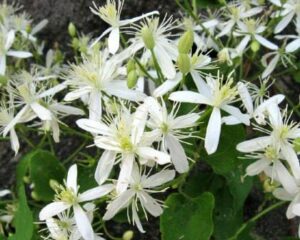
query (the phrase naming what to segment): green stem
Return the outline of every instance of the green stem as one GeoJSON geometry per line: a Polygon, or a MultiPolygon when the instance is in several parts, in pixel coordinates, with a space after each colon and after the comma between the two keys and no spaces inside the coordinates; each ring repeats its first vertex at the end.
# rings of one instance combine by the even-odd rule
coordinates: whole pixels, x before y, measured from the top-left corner
{"type": "Polygon", "coordinates": [[[241,226],[232,237],[227,240],[237,240],[239,235],[251,224],[256,222],[259,219],[273,210],[285,204],[287,202],[283,201],[280,201],[270,206],[264,210],[260,212],[256,215],[243,224],[241,226]]]}
{"type": "Polygon", "coordinates": [[[67,163],[75,157],[82,149],[86,146],[87,140],[85,140],[71,155],[63,162],[66,163],[67,163]]]}
{"type": "Polygon", "coordinates": [[[115,237],[110,234],[105,224],[105,222],[103,222],[103,228],[104,232],[110,239],[115,240],[122,240],[122,238],[115,237]]]}
{"type": "Polygon", "coordinates": [[[161,82],[159,83],[163,83],[163,79],[164,79],[161,69],[158,63],[157,59],[153,50],[154,49],[149,50],[151,51],[152,56],[155,68],[157,72],[159,81],[161,82]]]}

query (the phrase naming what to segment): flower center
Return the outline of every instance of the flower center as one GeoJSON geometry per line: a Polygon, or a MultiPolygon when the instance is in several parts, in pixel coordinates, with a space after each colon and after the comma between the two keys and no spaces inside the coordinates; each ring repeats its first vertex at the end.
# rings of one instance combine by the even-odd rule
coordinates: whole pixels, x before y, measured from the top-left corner
{"type": "Polygon", "coordinates": [[[247,27],[249,33],[254,34],[256,31],[257,26],[256,25],[256,21],[253,19],[248,19],[250,20],[246,20],[245,23],[247,27]]]}
{"type": "Polygon", "coordinates": [[[169,127],[167,123],[162,123],[160,127],[161,131],[165,134],[167,134],[169,131],[169,127]]]}
{"type": "Polygon", "coordinates": [[[59,189],[56,190],[55,200],[64,202],[72,205],[76,203],[77,201],[77,196],[74,191],[73,189],[65,187],[61,185],[60,184],[59,189]]]}
{"type": "Polygon", "coordinates": [[[234,99],[237,94],[237,89],[235,86],[231,86],[233,85],[233,79],[231,78],[225,82],[226,83],[222,85],[222,83],[220,82],[222,79],[217,80],[216,86],[214,94],[214,106],[218,107],[225,103],[229,103],[230,102],[234,99]]]}
{"type": "Polygon", "coordinates": [[[102,19],[114,27],[116,27],[118,26],[119,18],[119,14],[116,7],[116,3],[113,1],[111,1],[104,6],[99,8],[99,14],[102,19]]]}
{"type": "Polygon", "coordinates": [[[277,149],[271,146],[268,146],[265,150],[264,155],[268,160],[273,161],[277,159],[278,159],[278,153],[277,149]]]}

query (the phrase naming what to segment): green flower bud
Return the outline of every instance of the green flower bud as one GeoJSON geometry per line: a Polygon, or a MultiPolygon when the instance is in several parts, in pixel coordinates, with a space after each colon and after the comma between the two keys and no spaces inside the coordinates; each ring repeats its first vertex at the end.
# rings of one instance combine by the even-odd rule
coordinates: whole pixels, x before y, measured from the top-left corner
{"type": "Polygon", "coordinates": [[[124,233],[122,237],[123,240],[132,240],[134,235],[133,231],[129,230],[125,232],[124,233]]]}
{"type": "Polygon", "coordinates": [[[256,41],[252,41],[251,43],[251,47],[250,45],[252,51],[255,52],[259,51],[260,47],[260,44],[256,41]]]}
{"type": "Polygon", "coordinates": [[[24,183],[28,184],[32,181],[30,181],[30,177],[26,176],[24,176],[23,179],[24,183]]]}
{"type": "Polygon", "coordinates": [[[8,78],[4,75],[0,75],[0,86],[4,86],[3,85],[5,86],[7,83],[8,82],[8,78]]]}
{"type": "Polygon", "coordinates": [[[59,190],[60,189],[60,185],[56,180],[50,179],[49,184],[52,190],[53,189],[55,191],[59,190]]]}
{"type": "Polygon", "coordinates": [[[194,39],[194,34],[192,30],[188,30],[180,37],[178,45],[178,50],[180,54],[188,54],[191,50],[193,45],[194,39]]]}
{"type": "Polygon", "coordinates": [[[137,72],[134,70],[133,70],[129,72],[127,76],[127,85],[130,90],[132,88],[136,85],[138,78],[137,72]]]}
{"type": "Polygon", "coordinates": [[[28,33],[30,33],[32,29],[31,30],[31,25],[29,24],[27,25],[26,26],[25,32],[26,31],[28,33]]]}
{"type": "Polygon", "coordinates": [[[71,44],[74,49],[78,49],[80,45],[79,39],[78,38],[74,38],[73,37],[72,42],[71,44]]]}
{"type": "Polygon", "coordinates": [[[135,61],[134,59],[130,59],[127,64],[127,73],[128,75],[131,71],[136,70],[135,61]]]}
{"type": "Polygon", "coordinates": [[[69,34],[72,38],[75,37],[76,33],[76,27],[75,26],[71,21],[68,26],[68,32],[69,34]]]}
{"type": "Polygon", "coordinates": [[[296,138],[293,142],[293,146],[296,152],[299,153],[300,151],[300,138],[296,138]]]}
{"type": "Polygon", "coordinates": [[[177,59],[177,65],[181,73],[186,74],[190,71],[191,64],[189,55],[187,54],[179,54],[178,58],[177,59]]]}
{"type": "Polygon", "coordinates": [[[152,31],[150,29],[148,26],[144,26],[141,30],[142,38],[147,49],[152,50],[154,48],[155,44],[155,43],[152,31]]]}
{"type": "Polygon", "coordinates": [[[263,188],[265,192],[272,192],[280,185],[275,181],[274,181],[269,178],[267,178],[263,183],[263,188]]]}
{"type": "Polygon", "coordinates": [[[39,201],[40,200],[37,193],[33,191],[32,193],[31,191],[31,195],[32,199],[39,201]]]}

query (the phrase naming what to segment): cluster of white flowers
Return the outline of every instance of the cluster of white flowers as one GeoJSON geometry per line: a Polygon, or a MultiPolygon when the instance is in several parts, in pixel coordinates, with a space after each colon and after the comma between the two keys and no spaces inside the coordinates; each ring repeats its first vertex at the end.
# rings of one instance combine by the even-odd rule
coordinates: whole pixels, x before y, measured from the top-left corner
{"type": "Polygon", "coordinates": [[[45,21],[30,30],[31,21],[24,15],[17,15],[15,8],[5,4],[0,6],[0,74],[8,78],[1,88],[0,129],[2,136],[10,135],[12,148],[17,154],[19,146],[16,128],[23,123],[34,123],[30,127],[38,126],[46,132],[51,132],[55,141],[59,142],[61,117],[71,115],[86,115],[83,110],[65,104],[79,99],[87,109],[89,115],[76,121],[79,128],[91,134],[94,139],[94,145],[103,151],[93,177],[99,186],[80,193],[77,181],[77,164],[72,165],[69,169],[65,184],[52,186],[56,192],[54,201],[43,208],[39,215],[41,221],[45,221],[50,233],[46,239],[80,239],[89,240],[104,239],[94,232],[92,225],[95,206],[92,201],[102,198],[108,203],[103,220],[110,220],[123,209],[127,209],[128,221],[144,232],[139,216],[139,212],[157,217],[163,213],[163,201],[153,198],[151,194],[165,191],[176,175],[188,172],[192,161],[185,150],[191,138],[199,138],[199,126],[206,130],[204,144],[207,154],[214,154],[218,149],[222,125],[244,124],[265,135],[240,143],[237,149],[256,161],[247,167],[247,175],[252,176],[263,173],[279,186],[273,193],[276,198],[291,201],[287,214],[288,219],[300,214],[300,164],[293,142],[300,137],[300,125],[292,120],[287,108],[282,110],[279,105],[285,100],[283,95],[268,96],[268,79],[281,61],[284,67],[292,64],[291,57],[300,47],[300,0],[287,0],[284,4],[277,0],[265,3],[259,0],[241,0],[231,2],[219,10],[206,16],[196,16],[178,21],[166,16],[161,21],[157,10],[125,21],[120,19],[123,1],[108,0],[104,6],[99,7],[95,4],[90,10],[111,26],[96,41],[83,36],[72,43],[81,48],[81,60],[62,69],[53,62],[53,50],[48,51],[45,67],[32,65],[29,72],[24,70],[14,74],[6,71],[6,56],[23,58],[32,56],[30,52],[13,50],[16,36],[36,42],[34,35],[44,25],[45,21]],[[261,63],[249,63],[259,70],[256,79],[262,79],[260,88],[249,82],[243,61],[247,53],[255,54],[263,47],[261,63]],[[289,26],[296,35],[278,35],[289,26]],[[190,112],[183,111],[182,105],[190,103],[190,112]],[[65,92],[64,100],[54,97],[65,92]],[[207,127],[203,123],[209,115],[207,127]],[[210,53],[217,52],[215,60],[210,53]],[[109,33],[107,41],[102,40],[109,33]]]}

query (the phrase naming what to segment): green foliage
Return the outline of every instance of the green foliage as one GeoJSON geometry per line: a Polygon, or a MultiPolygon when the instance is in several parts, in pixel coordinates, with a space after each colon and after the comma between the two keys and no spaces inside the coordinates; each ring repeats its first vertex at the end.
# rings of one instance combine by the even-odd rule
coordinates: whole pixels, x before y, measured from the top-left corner
{"type": "Polygon", "coordinates": [[[164,204],[167,206],[161,218],[160,226],[163,240],[175,240],[179,239],[192,240],[207,240],[211,237],[213,230],[213,223],[212,214],[214,206],[214,197],[211,193],[207,192],[195,198],[186,198],[180,194],[175,193],[170,195],[164,204]]]}
{"type": "Polygon", "coordinates": [[[32,238],[34,230],[33,220],[33,216],[31,211],[28,206],[26,198],[25,190],[24,185],[21,185],[18,190],[18,198],[19,196],[18,203],[17,212],[16,212],[14,220],[14,225],[16,229],[16,233],[8,238],[10,239],[8,240],[29,240],[32,238]]]}
{"type": "Polygon", "coordinates": [[[208,8],[208,7],[212,8],[221,7],[222,5],[222,3],[223,5],[225,1],[223,0],[197,0],[197,3],[198,7],[203,8],[208,8]]]}

